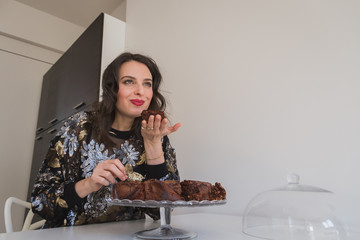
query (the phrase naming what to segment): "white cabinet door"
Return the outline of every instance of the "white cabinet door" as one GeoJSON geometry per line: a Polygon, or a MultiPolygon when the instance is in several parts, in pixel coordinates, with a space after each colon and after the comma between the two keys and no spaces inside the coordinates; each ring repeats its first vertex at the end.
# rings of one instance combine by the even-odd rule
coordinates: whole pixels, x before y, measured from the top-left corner
{"type": "MultiPolygon", "coordinates": [[[[8,45],[4,47],[4,41],[0,41],[0,107],[1,111],[0,124],[0,160],[1,164],[0,173],[0,206],[4,206],[6,199],[11,196],[26,199],[33,152],[36,125],[38,113],[42,80],[43,76],[51,66],[51,64],[31,58],[27,53],[21,54],[21,51],[12,52],[8,45]]],[[[15,229],[19,226],[24,217],[24,211],[16,212],[15,207],[14,210],[13,220],[15,229]]],[[[0,217],[0,232],[5,232],[3,217],[0,217]]],[[[27,44],[27,50],[36,51],[36,47],[27,44]]],[[[17,51],[19,49],[17,40],[12,40],[17,47],[17,51]]],[[[0,216],[3,216],[3,207],[0,207],[0,216]]]]}

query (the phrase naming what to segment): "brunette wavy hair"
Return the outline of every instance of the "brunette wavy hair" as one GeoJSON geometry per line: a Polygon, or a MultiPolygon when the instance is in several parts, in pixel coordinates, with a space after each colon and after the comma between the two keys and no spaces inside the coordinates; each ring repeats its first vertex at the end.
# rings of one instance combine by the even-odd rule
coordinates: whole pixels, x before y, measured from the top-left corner
{"type": "MultiPolygon", "coordinates": [[[[105,70],[102,77],[102,100],[94,104],[93,111],[94,109],[95,114],[93,118],[94,129],[96,132],[99,141],[109,145],[114,145],[113,141],[110,138],[108,133],[115,118],[117,95],[119,88],[119,83],[118,79],[119,71],[122,65],[123,64],[130,61],[135,61],[146,65],[150,71],[152,76],[152,84],[153,96],[148,109],[153,110],[159,110],[164,111],[166,107],[166,101],[163,95],[158,91],[162,80],[162,76],[156,63],[152,58],[139,54],[135,54],[126,52],[120,55],[111,62],[105,70]]],[[[142,139],[141,132],[141,117],[137,117],[134,121],[131,130],[137,139],[142,139]]]]}

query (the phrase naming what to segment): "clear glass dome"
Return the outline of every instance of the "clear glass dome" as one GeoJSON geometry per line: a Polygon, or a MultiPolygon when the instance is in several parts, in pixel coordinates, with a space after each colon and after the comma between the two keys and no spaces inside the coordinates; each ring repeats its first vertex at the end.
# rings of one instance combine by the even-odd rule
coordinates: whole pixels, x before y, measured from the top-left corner
{"type": "Polygon", "coordinates": [[[334,199],[334,194],[327,190],[311,186],[303,185],[299,185],[299,176],[291,173],[288,177],[288,184],[283,187],[261,193],[251,200],[244,212],[243,219],[243,232],[248,235],[263,239],[284,240],[342,240],[347,239],[347,235],[341,223],[335,214],[334,199]]]}

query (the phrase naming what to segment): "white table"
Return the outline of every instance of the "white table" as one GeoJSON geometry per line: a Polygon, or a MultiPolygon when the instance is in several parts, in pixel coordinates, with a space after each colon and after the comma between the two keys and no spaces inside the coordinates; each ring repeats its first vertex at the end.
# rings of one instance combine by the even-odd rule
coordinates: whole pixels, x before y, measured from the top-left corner
{"type": "MultiPolygon", "coordinates": [[[[133,239],[134,233],[142,230],[156,228],[160,226],[160,221],[154,222],[150,219],[140,220],[117,222],[69,227],[65,227],[41,230],[35,230],[23,232],[5,233],[0,234],[0,240],[16,240],[25,239],[30,240],[34,239],[39,240],[58,240],[72,239],[85,240],[95,240],[122,239],[120,240],[133,239]]],[[[171,220],[171,226],[177,228],[197,232],[198,236],[197,239],[216,240],[225,240],[229,239],[246,240],[255,240],[255,238],[246,235],[242,233],[242,218],[238,216],[200,213],[193,213],[195,214],[172,215],[171,220]]]]}

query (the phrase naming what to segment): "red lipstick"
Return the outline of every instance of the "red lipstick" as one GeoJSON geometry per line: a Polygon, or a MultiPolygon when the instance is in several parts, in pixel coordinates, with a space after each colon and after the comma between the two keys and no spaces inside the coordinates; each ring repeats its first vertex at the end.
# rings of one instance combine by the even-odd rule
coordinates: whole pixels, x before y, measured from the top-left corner
{"type": "Polygon", "coordinates": [[[137,99],[134,99],[130,100],[131,103],[137,106],[141,106],[146,102],[143,100],[137,99]]]}

